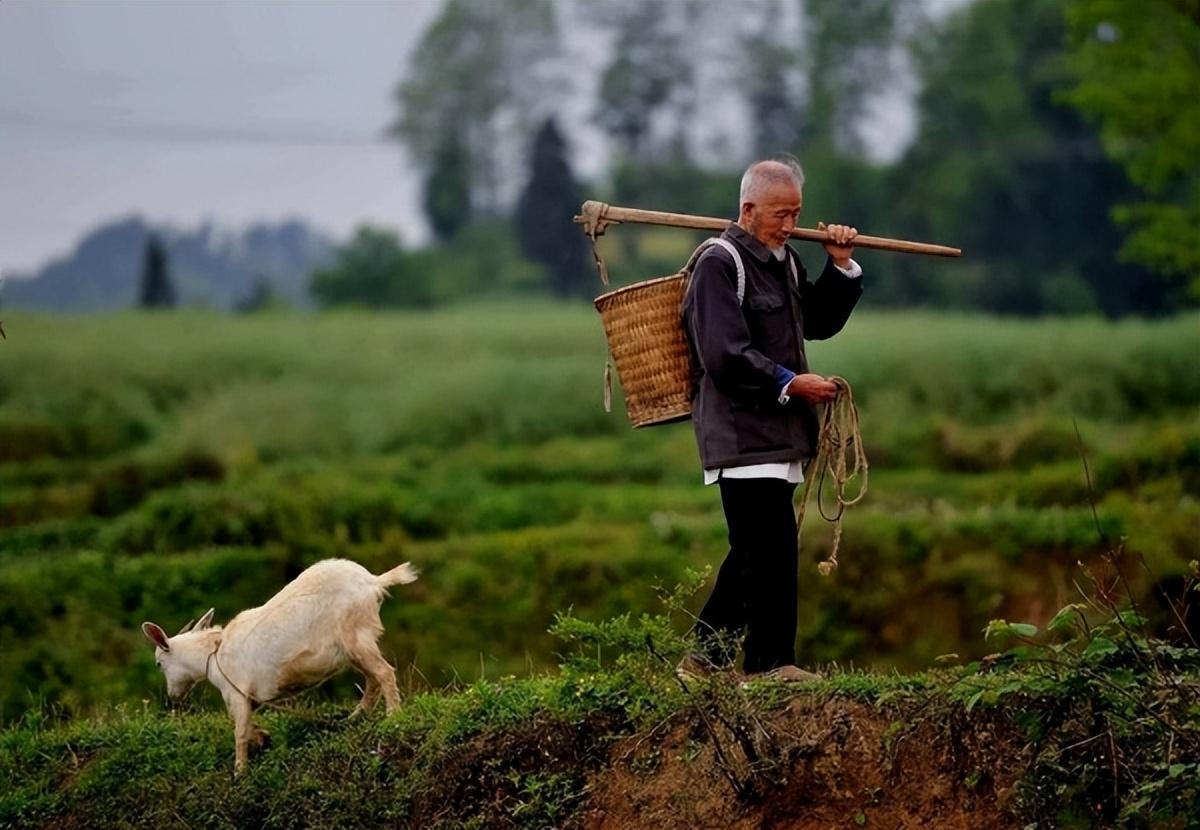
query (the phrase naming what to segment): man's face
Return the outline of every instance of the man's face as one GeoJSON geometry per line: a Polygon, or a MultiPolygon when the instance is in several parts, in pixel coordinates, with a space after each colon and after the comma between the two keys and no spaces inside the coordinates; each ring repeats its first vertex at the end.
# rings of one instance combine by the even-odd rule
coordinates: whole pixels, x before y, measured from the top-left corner
{"type": "Polygon", "coordinates": [[[802,207],[802,193],[793,183],[781,183],[770,187],[760,193],[756,201],[744,203],[742,211],[744,221],[740,224],[754,237],[768,247],[773,249],[784,245],[790,237],[790,231],[794,228],[802,207]]]}

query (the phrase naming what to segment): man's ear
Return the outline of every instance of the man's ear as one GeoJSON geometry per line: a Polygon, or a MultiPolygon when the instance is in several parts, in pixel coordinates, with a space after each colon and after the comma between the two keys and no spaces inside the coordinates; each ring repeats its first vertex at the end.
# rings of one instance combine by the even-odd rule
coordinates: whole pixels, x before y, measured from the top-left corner
{"type": "Polygon", "coordinates": [[[215,608],[210,608],[197,622],[193,630],[198,631],[209,628],[212,624],[215,608]]]}
{"type": "Polygon", "coordinates": [[[163,629],[153,622],[143,622],[142,627],[143,633],[152,643],[166,651],[170,650],[168,638],[163,629]]]}

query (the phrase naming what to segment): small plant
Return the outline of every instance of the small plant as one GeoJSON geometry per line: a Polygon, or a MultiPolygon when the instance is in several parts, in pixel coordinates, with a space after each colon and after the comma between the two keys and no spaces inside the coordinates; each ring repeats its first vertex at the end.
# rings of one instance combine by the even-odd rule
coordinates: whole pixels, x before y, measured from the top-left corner
{"type": "MultiPolygon", "coordinates": [[[[1103,556],[1113,575],[1104,579],[1084,567],[1091,588],[1086,601],[1063,607],[1040,632],[1033,624],[993,620],[985,629],[985,638],[1015,640],[1017,645],[976,665],[978,672],[957,686],[968,710],[978,705],[1008,705],[1030,743],[1030,766],[1021,788],[1022,810],[1035,827],[1093,826],[1098,822],[1126,827],[1186,826],[1200,811],[1200,679],[1200,651],[1192,642],[1174,643],[1147,634],[1147,620],[1130,602],[1118,606],[1114,585],[1122,582],[1120,549],[1103,556]]],[[[1195,591],[1194,579],[1184,591],[1195,591]]]]}

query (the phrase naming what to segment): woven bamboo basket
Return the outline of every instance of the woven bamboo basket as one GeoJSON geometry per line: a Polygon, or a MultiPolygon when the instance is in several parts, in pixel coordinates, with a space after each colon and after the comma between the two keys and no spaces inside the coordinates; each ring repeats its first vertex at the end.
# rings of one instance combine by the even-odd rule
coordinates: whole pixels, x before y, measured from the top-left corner
{"type": "Polygon", "coordinates": [[[687,269],[674,275],[640,282],[603,294],[593,301],[601,316],[609,348],[624,394],[627,413],[634,428],[685,420],[691,413],[690,399],[692,372],[689,347],[682,327],[681,306],[687,283],[687,269]]]}

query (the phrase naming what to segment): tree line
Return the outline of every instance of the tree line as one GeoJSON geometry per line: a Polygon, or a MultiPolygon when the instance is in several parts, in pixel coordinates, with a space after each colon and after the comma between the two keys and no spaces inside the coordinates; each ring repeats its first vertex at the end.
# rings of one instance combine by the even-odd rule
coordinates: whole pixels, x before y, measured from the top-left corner
{"type": "MultiPolygon", "coordinates": [[[[570,219],[584,197],[662,210],[732,217],[740,172],[752,158],[784,152],[798,156],[808,172],[803,223],[846,221],[869,233],[954,244],[967,254],[954,263],[863,251],[875,305],[968,308],[1024,315],[1050,313],[1163,314],[1200,304],[1200,102],[1200,0],[974,0],[946,14],[922,0],[746,0],[733,6],[708,0],[614,0],[601,4],[547,0],[447,0],[414,51],[396,90],[394,135],[422,172],[422,205],[434,239],[416,248],[386,230],[364,226],[313,279],[312,290],[323,305],[427,306],[490,293],[549,292],[564,298],[590,296],[599,290],[583,235],[570,219]],[[915,135],[895,154],[881,159],[872,131],[893,121],[898,78],[915,81],[915,135]],[[570,125],[581,104],[590,108],[585,121],[605,139],[605,171],[586,182],[572,167],[570,125]]],[[[621,269],[631,279],[667,273],[681,264],[656,251],[652,234],[621,228],[621,269]]]]}

